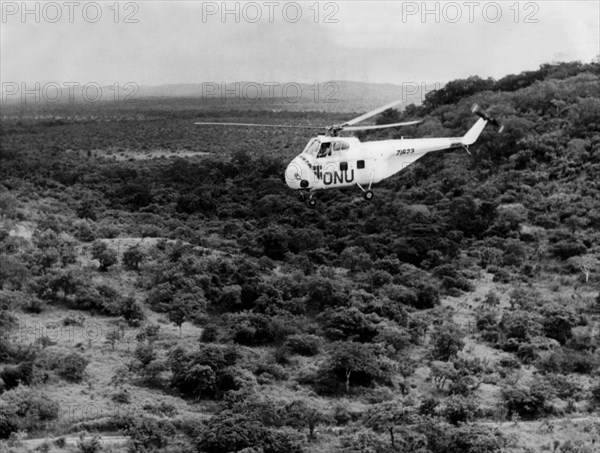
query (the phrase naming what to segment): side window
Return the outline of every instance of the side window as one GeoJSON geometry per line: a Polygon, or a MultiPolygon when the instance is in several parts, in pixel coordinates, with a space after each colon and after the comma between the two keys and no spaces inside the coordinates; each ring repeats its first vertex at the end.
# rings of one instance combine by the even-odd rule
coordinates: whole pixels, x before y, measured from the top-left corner
{"type": "Polygon", "coordinates": [[[364,160],[360,160],[358,161],[357,162],[357,169],[364,169],[365,167],[365,162],[364,160]]]}
{"type": "Polygon", "coordinates": [[[348,143],[346,142],[341,141],[337,141],[333,143],[333,151],[340,151],[347,150],[349,147],[348,143]]]}
{"type": "Polygon", "coordinates": [[[348,169],[348,163],[346,162],[340,162],[340,171],[347,171],[348,169]]]}

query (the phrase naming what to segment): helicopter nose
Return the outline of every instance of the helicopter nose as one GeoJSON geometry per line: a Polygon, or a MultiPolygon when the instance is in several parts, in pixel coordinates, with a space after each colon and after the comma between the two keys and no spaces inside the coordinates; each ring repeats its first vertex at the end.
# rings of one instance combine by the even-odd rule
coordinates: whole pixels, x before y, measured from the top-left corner
{"type": "Polygon", "coordinates": [[[293,189],[301,189],[308,188],[309,183],[308,183],[306,171],[305,166],[300,162],[298,158],[295,158],[287,167],[285,172],[285,176],[286,182],[289,187],[293,189]]]}

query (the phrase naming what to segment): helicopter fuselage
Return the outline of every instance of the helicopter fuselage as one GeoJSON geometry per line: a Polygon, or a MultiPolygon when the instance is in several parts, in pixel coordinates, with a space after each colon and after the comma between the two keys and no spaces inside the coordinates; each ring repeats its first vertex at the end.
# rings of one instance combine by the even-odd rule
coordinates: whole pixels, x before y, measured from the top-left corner
{"type": "Polygon", "coordinates": [[[366,142],[360,142],[356,137],[338,137],[318,136],[310,141],[303,152],[291,161],[286,170],[285,176],[287,185],[292,189],[310,191],[314,191],[355,186],[371,186],[397,173],[429,152],[463,146],[463,137],[445,138],[401,139],[366,142]]]}

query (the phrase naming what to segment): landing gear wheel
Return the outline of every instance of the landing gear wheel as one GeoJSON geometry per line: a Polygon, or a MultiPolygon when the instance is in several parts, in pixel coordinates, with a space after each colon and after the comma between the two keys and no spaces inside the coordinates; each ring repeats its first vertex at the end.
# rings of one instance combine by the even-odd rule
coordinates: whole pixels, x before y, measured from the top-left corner
{"type": "Polygon", "coordinates": [[[373,199],[374,195],[374,193],[370,190],[368,190],[364,192],[363,196],[365,200],[369,201],[373,199]]]}
{"type": "Polygon", "coordinates": [[[300,192],[299,196],[300,200],[300,201],[305,202],[306,200],[306,194],[304,192],[300,192]]]}
{"type": "Polygon", "coordinates": [[[315,207],[317,202],[316,199],[312,198],[309,198],[306,203],[309,208],[313,208],[315,207]]]}

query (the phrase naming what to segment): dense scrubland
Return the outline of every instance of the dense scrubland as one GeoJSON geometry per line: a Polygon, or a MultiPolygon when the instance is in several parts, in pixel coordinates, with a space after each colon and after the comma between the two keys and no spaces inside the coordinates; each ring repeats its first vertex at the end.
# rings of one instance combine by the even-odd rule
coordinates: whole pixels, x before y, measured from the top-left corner
{"type": "Polygon", "coordinates": [[[353,113],[198,111],[193,102],[152,100],[126,104],[3,106],[0,157],[0,439],[0,451],[39,451],[220,452],[405,452],[410,453],[595,452],[600,445],[600,262],[600,64],[561,63],[497,80],[474,78],[454,81],[427,95],[422,105],[384,112],[378,123],[422,117],[424,123],[407,129],[360,135],[360,139],[462,135],[475,120],[469,110],[475,101],[506,125],[502,134],[489,125],[469,152],[455,150],[431,154],[375,188],[375,200],[363,201],[358,190],[325,191],[316,209],[309,209],[284,185],[283,170],[310,137],[302,131],[194,127],[192,122],[211,119],[325,126],[352,117],[353,113]]]}

